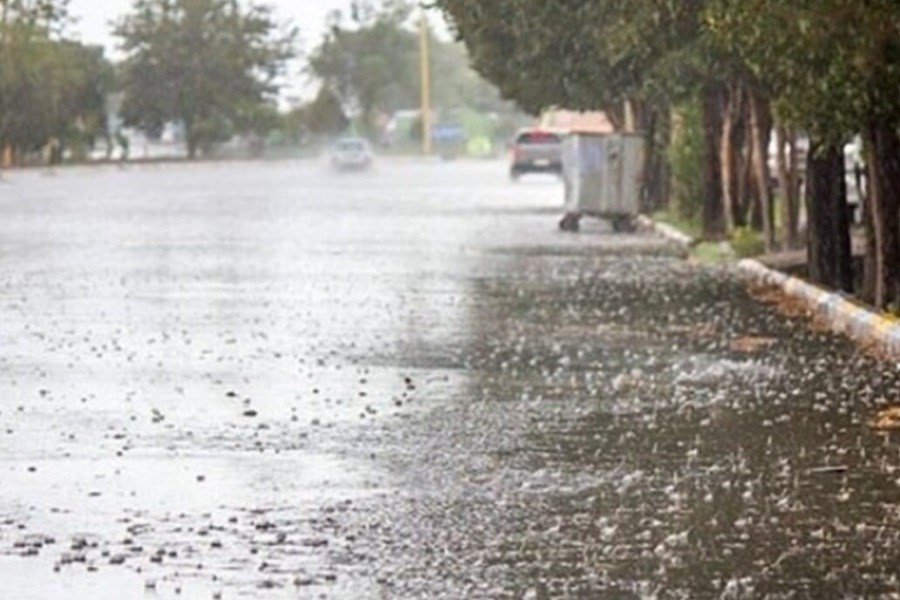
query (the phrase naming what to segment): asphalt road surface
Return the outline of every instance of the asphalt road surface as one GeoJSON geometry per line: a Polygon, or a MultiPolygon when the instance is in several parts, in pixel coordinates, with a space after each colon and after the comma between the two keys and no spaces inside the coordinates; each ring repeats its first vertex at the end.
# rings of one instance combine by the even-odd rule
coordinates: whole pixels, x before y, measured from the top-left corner
{"type": "Polygon", "coordinates": [[[867,357],[848,343],[752,298],[726,268],[690,264],[664,242],[645,234],[616,235],[601,221],[586,220],[579,235],[558,232],[562,186],[552,178],[507,182],[503,163],[383,161],[371,172],[338,174],[316,161],[113,167],[3,173],[0,195],[0,599],[238,598],[900,598],[900,440],[867,425],[879,407],[900,401],[899,367],[867,357]]]}

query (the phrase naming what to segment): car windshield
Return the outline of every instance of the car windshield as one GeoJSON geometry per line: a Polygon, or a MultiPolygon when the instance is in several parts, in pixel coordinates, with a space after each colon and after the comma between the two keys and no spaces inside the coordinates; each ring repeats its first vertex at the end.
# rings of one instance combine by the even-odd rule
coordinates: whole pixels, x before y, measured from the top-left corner
{"type": "Polygon", "coordinates": [[[343,151],[365,151],[366,147],[366,143],[361,140],[342,140],[337,143],[336,146],[337,149],[343,151]]]}
{"type": "Polygon", "coordinates": [[[522,144],[557,144],[561,143],[561,137],[554,133],[544,132],[527,132],[519,135],[517,139],[517,143],[522,144]]]}

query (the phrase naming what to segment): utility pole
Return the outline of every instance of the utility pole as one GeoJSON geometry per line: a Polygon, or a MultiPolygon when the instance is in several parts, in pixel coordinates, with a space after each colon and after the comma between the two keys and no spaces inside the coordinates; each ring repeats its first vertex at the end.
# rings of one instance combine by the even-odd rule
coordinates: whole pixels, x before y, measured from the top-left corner
{"type": "Polygon", "coordinates": [[[419,21],[420,33],[421,93],[422,153],[427,156],[432,153],[431,124],[431,83],[429,37],[429,30],[424,7],[420,6],[420,17],[419,21]]]}

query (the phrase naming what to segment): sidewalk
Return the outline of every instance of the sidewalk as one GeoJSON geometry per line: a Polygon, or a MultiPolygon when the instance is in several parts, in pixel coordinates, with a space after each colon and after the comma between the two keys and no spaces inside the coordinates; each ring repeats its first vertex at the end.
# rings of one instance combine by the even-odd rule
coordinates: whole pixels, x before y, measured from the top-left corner
{"type": "MultiPolygon", "coordinates": [[[[806,249],[773,253],[739,261],[736,266],[738,273],[749,283],[760,286],[774,287],[789,298],[802,303],[808,313],[835,333],[847,336],[868,350],[872,351],[889,360],[900,360],[900,321],[872,310],[846,295],[819,287],[791,273],[805,272],[808,259],[806,249]]],[[[693,244],[693,239],[670,225],[656,223],[646,217],[641,217],[641,225],[678,244],[689,246],[693,244]]],[[[865,238],[857,232],[852,239],[852,252],[855,259],[865,257],[865,238]]]]}

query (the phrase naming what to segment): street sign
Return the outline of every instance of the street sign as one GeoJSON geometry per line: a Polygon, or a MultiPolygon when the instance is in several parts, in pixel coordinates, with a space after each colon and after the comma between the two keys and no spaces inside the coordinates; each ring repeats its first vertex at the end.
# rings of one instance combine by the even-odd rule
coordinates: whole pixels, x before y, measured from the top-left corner
{"type": "Polygon", "coordinates": [[[459,141],[465,138],[465,132],[462,126],[452,123],[445,123],[432,126],[432,139],[437,142],[459,141]]]}

